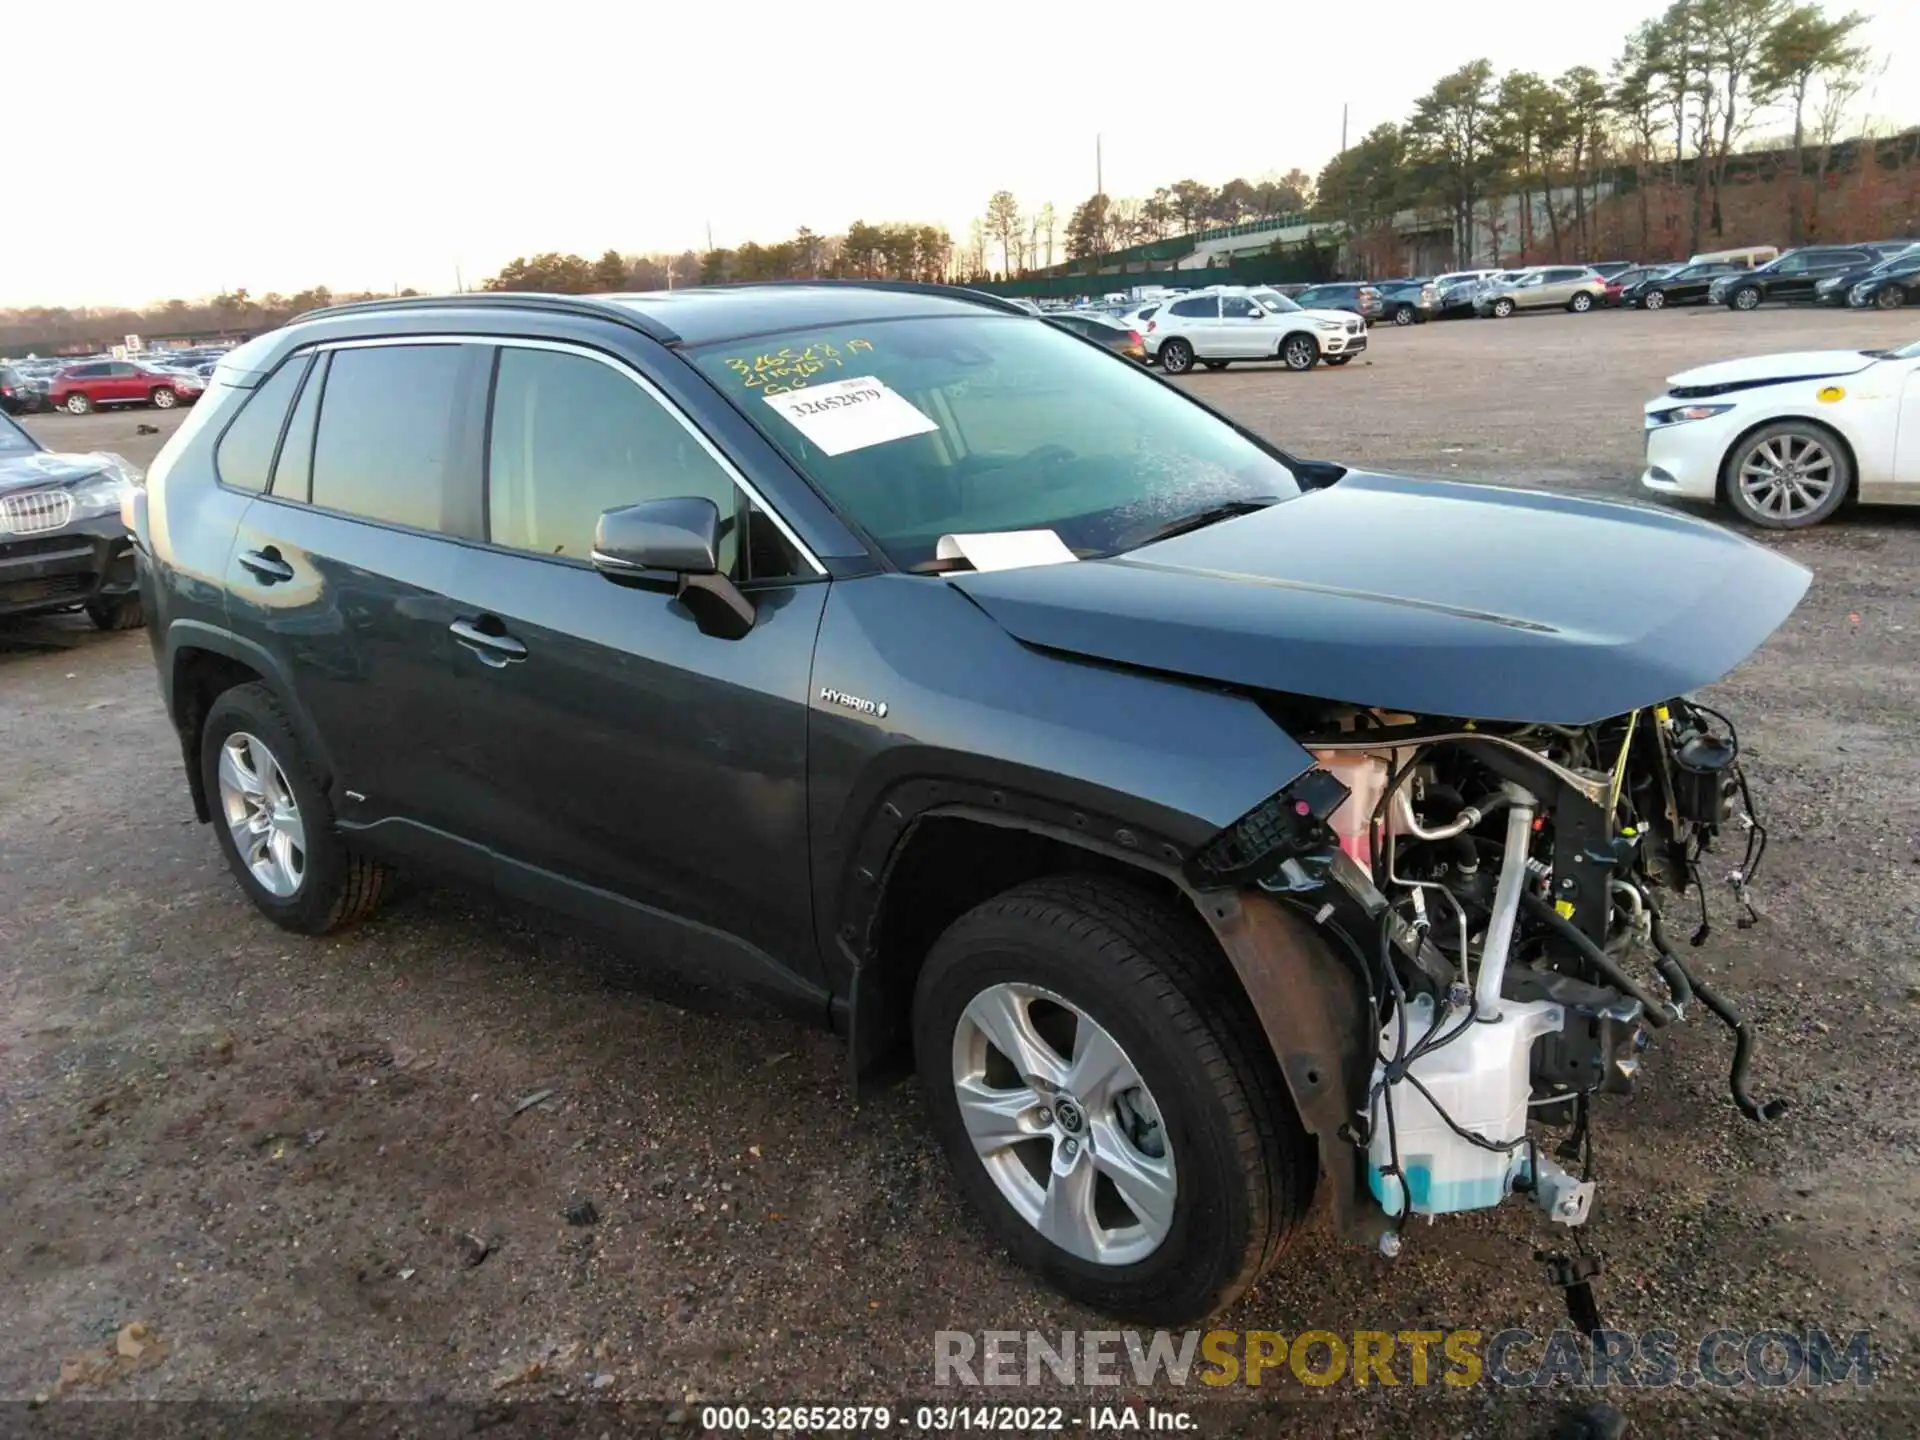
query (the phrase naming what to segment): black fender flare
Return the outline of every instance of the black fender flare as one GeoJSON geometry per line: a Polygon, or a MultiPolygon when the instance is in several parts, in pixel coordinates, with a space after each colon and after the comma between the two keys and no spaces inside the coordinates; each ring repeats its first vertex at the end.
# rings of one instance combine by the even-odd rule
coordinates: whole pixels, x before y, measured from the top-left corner
{"type": "Polygon", "coordinates": [[[1364,1154],[1350,1139],[1352,1120],[1365,1111],[1373,1057],[1371,1019],[1360,980],[1307,921],[1260,891],[1195,889],[1182,873],[1186,850],[1168,836],[1136,823],[1029,793],[978,783],[926,778],[905,781],[886,792],[851,858],[835,942],[852,973],[842,1020],[857,1094],[872,1057],[888,1040],[862,1012],[886,1011],[885,976],[870,964],[872,935],[890,873],[920,822],[945,816],[1027,831],[1136,867],[1177,887],[1211,930],[1256,1015],[1302,1122],[1316,1138],[1322,1171],[1331,1185],[1335,1229],[1345,1239],[1373,1245],[1391,1224],[1364,1184],[1364,1154]]]}
{"type": "Polygon", "coordinates": [[[184,714],[177,684],[182,651],[192,650],[219,656],[253,671],[272,690],[293,727],[302,746],[318,770],[322,787],[330,787],[334,773],[331,754],[298,698],[284,666],[268,649],[227,629],[200,620],[180,619],[170,622],[164,637],[160,670],[168,716],[178,734],[196,815],[203,824],[211,821],[211,811],[199,771],[197,718],[184,714]]]}

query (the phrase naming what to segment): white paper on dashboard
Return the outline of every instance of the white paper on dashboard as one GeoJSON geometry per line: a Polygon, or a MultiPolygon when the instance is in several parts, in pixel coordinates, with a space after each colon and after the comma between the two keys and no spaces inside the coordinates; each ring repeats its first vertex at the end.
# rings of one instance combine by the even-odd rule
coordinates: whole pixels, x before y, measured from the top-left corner
{"type": "Polygon", "coordinates": [[[938,429],[937,424],[902,396],[874,377],[859,377],[764,396],[765,401],[829,457],[938,429]]]}
{"type": "Polygon", "coordinates": [[[1051,528],[1009,532],[991,532],[943,535],[937,543],[935,559],[965,559],[978,572],[1076,561],[1077,557],[1051,528]]]}

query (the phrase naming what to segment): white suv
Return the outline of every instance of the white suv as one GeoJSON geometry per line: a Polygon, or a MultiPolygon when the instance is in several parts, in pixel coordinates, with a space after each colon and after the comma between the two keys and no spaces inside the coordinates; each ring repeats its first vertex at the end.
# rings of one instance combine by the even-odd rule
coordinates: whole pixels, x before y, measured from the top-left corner
{"type": "Polygon", "coordinates": [[[1366,321],[1346,311],[1304,309],[1274,292],[1262,291],[1258,299],[1249,290],[1223,287],[1181,296],[1164,304],[1150,321],[1143,337],[1149,353],[1169,375],[1186,373],[1197,363],[1209,369],[1221,369],[1233,360],[1280,359],[1290,370],[1308,371],[1321,361],[1340,366],[1367,347],[1366,321]]]}

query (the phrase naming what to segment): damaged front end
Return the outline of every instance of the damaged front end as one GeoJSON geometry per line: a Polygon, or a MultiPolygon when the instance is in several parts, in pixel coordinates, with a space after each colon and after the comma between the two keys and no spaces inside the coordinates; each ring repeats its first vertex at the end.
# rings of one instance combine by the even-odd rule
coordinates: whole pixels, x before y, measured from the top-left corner
{"type": "Polygon", "coordinates": [[[1785,1102],[1755,1099],[1747,1084],[1752,1038],[1738,1010],[1689,972],[1670,940],[1666,916],[1693,890],[1700,917],[1693,944],[1709,932],[1701,859],[1729,835],[1743,850],[1728,878],[1744,925],[1754,917],[1745,892],[1765,847],[1731,723],[1710,708],[1678,698],[1589,725],[1487,724],[1350,708],[1285,718],[1318,764],[1195,853],[1186,873],[1268,1027],[1305,1124],[1318,1135],[1342,1233],[1394,1253],[1406,1218],[1486,1208],[1522,1193],[1561,1225],[1583,1225],[1594,1201],[1590,1101],[1596,1093],[1628,1093],[1652,1035],[1704,1009],[1734,1032],[1729,1088],[1743,1115],[1772,1121],[1785,1102]],[[1316,935],[1341,961],[1334,976],[1301,955],[1316,935]]]}

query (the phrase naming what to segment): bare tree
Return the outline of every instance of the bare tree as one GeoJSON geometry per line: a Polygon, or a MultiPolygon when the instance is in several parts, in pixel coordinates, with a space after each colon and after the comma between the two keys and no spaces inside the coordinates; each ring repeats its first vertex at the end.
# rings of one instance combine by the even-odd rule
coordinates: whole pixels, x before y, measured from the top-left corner
{"type": "Polygon", "coordinates": [[[1017,267],[1016,247],[1022,231],[1022,222],[1018,204],[1010,190],[999,190],[990,197],[983,222],[986,234],[998,243],[1001,251],[1002,271],[1010,277],[1017,267]]]}

